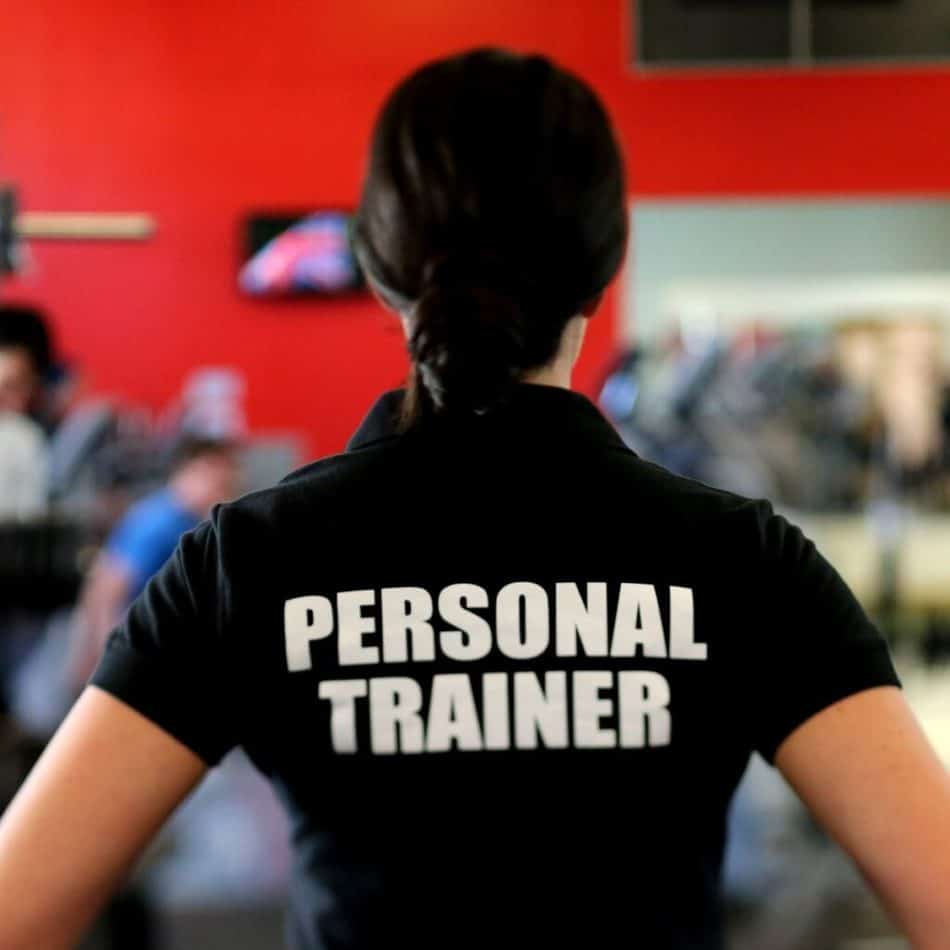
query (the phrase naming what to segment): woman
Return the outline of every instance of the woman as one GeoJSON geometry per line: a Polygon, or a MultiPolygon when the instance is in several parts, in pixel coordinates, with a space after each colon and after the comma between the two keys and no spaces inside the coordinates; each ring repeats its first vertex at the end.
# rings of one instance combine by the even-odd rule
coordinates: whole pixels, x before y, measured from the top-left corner
{"type": "Polygon", "coordinates": [[[542,58],[481,50],[431,64],[408,78],[388,100],[377,125],[354,238],[371,286],[404,322],[413,369],[408,391],[383,396],[342,456],[315,463],[269,491],[224,506],[190,534],[115,632],[87,689],[0,826],[0,945],[6,950],[69,947],[172,809],[231,747],[239,743],[273,783],[290,811],[297,857],[291,935],[296,948],[555,946],[721,947],[717,886],[727,805],[752,751],[774,762],[874,884],[918,948],[950,947],[950,784],[902,698],[886,647],[838,576],[794,527],[760,504],[675,477],[629,453],[594,406],[568,389],[586,325],[624,253],[626,218],[621,160],[607,117],[587,86],[542,58]]]}

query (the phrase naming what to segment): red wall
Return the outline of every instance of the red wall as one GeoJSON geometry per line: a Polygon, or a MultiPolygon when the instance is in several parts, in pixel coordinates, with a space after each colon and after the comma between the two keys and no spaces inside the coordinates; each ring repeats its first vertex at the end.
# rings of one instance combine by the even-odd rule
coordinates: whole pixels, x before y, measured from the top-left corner
{"type": "MultiPolygon", "coordinates": [[[[35,273],[3,288],[5,295],[37,299],[53,313],[62,349],[85,368],[96,389],[157,408],[173,398],[190,366],[237,365],[248,375],[250,423],[257,429],[301,430],[313,455],[338,450],[377,391],[400,382],[405,367],[400,336],[375,305],[367,301],[273,305],[243,300],[235,290],[238,223],[248,208],[354,203],[373,114],[387,90],[406,71],[425,59],[482,42],[545,51],[586,76],[607,100],[628,153],[632,196],[880,194],[950,192],[950,70],[643,77],[627,67],[629,20],[622,0],[248,0],[128,0],[32,1],[3,4],[0,61],[0,179],[16,182],[27,210],[147,210],[159,221],[158,237],[144,245],[35,244],[35,273]]],[[[614,338],[619,294],[613,293],[597,318],[577,383],[588,389],[614,338]]]]}

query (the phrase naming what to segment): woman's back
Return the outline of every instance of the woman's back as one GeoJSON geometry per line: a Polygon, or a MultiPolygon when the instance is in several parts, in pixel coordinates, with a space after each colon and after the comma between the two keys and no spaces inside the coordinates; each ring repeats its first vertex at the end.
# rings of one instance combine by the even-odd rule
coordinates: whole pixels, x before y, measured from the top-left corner
{"type": "Polygon", "coordinates": [[[635,457],[587,399],[554,387],[522,385],[500,410],[451,423],[438,419],[402,435],[394,423],[398,393],[382,399],[345,454],[304,469],[280,486],[225,507],[187,542],[176,568],[136,608],[93,679],[213,761],[238,742],[274,781],[293,816],[298,856],[294,924],[308,935],[300,945],[353,947],[493,940],[514,947],[533,934],[585,934],[600,947],[653,935],[648,946],[718,947],[718,877],[727,805],[753,748],[770,757],[787,734],[819,709],[859,689],[897,683],[884,645],[836,576],[792,527],[761,505],[675,477],[635,457]],[[169,657],[188,668],[192,694],[167,680],[159,663],[146,679],[142,657],[169,657]]]}

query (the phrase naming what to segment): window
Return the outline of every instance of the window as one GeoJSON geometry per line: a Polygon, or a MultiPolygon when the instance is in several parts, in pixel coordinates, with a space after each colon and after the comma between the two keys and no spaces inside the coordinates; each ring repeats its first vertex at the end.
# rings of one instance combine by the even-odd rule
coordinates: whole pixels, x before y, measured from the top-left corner
{"type": "Polygon", "coordinates": [[[909,60],[938,60],[950,58],[950,0],[639,0],[635,5],[637,61],[643,66],[782,65],[804,66],[865,61],[909,60]]]}
{"type": "Polygon", "coordinates": [[[817,61],[841,59],[944,58],[950,55],[950,0],[834,0],[812,0],[813,54],[817,61]]]}

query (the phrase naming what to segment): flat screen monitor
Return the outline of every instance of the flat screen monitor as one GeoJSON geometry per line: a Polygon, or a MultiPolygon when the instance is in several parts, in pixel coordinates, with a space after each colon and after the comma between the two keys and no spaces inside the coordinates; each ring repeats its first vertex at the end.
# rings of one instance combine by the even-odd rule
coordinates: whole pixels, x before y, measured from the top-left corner
{"type": "Polygon", "coordinates": [[[244,235],[244,254],[239,276],[239,285],[244,292],[257,297],[336,296],[363,291],[365,283],[352,248],[350,237],[351,212],[340,210],[321,210],[299,213],[255,214],[247,218],[244,235]]]}

